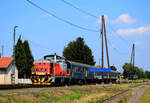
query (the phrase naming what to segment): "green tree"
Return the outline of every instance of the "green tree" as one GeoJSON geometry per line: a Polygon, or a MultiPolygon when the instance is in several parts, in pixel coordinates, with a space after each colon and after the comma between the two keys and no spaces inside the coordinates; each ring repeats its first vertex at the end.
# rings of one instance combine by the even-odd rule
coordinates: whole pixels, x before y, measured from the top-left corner
{"type": "Polygon", "coordinates": [[[134,66],[130,63],[125,63],[122,68],[123,68],[124,72],[123,70],[123,74],[124,78],[128,78],[133,74],[134,70],[130,68],[134,66]]]}
{"type": "Polygon", "coordinates": [[[67,59],[71,61],[79,62],[82,63],[91,65],[95,65],[94,57],[93,57],[91,49],[86,45],[83,38],[79,37],[75,40],[77,41],[72,41],[67,45],[68,46],[64,48],[63,52],[63,56],[67,59]]]}
{"type": "Polygon", "coordinates": [[[23,46],[26,56],[26,64],[27,62],[26,66],[27,64],[25,71],[26,76],[29,77],[30,77],[31,73],[31,69],[33,66],[34,59],[31,52],[28,41],[26,39],[23,44],[23,46]]]}
{"type": "Polygon", "coordinates": [[[114,66],[109,67],[111,68],[111,70],[117,71],[117,68],[114,66]]]}
{"type": "Polygon", "coordinates": [[[123,74],[124,78],[128,78],[131,77],[132,74],[132,76],[135,75],[140,79],[141,78],[145,78],[145,73],[143,69],[136,66],[135,65],[133,69],[133,65],[130,63],[125,63],[123,66],[123,71],[124,69],[123,74]]]}
{"type": "Polygon", "coordinates": [[[26,66],[27,62],[26,63],[27,59],[26,61],[26,55],[24,49],[21,38],[21,36],[20,36],[15,47],[15,62],[18,69],[18,74],[19,78],[23,78],[25,74],[25,69],[27,68],[27,64],[26,66]]]}
{"type": "Polygon", "coordinates": [[[135,73],[138,77],[140,79],[141,78],[145,78],[145,74],[144,70],[140,68],[135,66],[134,69],[135,69],[135,73]]]}
{"type": "Polygon", "coordinates": [[[145,78],[150,79],[150,71],[145,71],[145,78]]]}

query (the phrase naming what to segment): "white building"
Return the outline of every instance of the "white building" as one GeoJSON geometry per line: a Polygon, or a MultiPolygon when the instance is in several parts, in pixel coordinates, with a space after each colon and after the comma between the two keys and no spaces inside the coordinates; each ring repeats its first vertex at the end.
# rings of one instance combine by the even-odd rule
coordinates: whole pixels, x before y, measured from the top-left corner
{"type": "Polygon", "coordinates": [[[11,57],[0,57],[0,85],[7,84],[18,84],[18,70],[16,66],[13,58],[11,57]]]}

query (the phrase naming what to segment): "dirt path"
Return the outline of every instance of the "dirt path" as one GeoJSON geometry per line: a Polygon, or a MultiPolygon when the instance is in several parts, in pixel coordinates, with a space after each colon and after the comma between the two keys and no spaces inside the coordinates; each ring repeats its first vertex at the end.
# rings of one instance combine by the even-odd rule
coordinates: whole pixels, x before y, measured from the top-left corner
{"type": "Polygon", "coordinates": [[[144,86],[140,88],[139,89],[132,97],[128,103],[136,103],[136,102],[139,98],[144,92],[144,89],[149,88],[150,88],[150,85],[146,86],[144,86]]]}
{"type": "MultiPolygon", "coordinates": [[[[107,99],[105,99],[102,101],[98,103],[118,103],[119,100],[125,98],[123,99],[127,99],[128,98],[129,100],[129,102],[127,103],[136,103],[136,102],[139,98],[144,92],[144,89],[149,88],[150,88],[150,85],[146,85],[148,86],[138,87],[130,88],[129,90],[123,91],[107,99]],[[130,96],[130,95],[134,95],[131,97],[130,96]],[[130,100],[129,98],[131,98],[130,100]]],[[[128,100],[124,100],[127,102],[128,100]]]]}
{"type": "Polygon", "coordinates": [[[104,101],[98,102],[101,103],[116,103],[123,97],[128,96],[131,91],[127,90],[126,90],[124,91],[123,91],[115,95],[110,98],[106,99],[104,101]]]}

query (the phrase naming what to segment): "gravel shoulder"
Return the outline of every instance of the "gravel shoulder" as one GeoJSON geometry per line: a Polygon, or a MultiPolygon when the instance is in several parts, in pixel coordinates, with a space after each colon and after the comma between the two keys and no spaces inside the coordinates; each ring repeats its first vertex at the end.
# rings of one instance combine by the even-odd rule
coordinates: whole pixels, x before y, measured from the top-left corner
{"type": "Polygon", "coordinates": [[[146,88],[150,88],[150,85],[146,86],[144,86],[138,89],[138,90],[132,97],[128,103],[136,103],[137,101],[141,96],[144,92],[144,91],[146,88]]]}

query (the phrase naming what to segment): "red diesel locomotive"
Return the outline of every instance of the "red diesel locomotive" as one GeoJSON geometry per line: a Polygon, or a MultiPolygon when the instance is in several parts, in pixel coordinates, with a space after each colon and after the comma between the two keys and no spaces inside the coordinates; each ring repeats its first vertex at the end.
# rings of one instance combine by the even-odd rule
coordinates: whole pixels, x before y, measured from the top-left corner
{"type": "Polygon", "coordinates": [[[65,59],[65,58],[59,56],[55,54],[53,55],[47,55],[43,57],[45,58],[40,60],[36,62],[35,63],[35,71],[36,72],[32,73],[32,79],[31,79],[33,83],[34,84],[45,85],[49,85],[54,82],[56,83],[54,84],[61,83],[63,79],[63,82],[65,82],[69,80],[70,72],[68,66],[67,68],[67,63],[65,59]]]}

